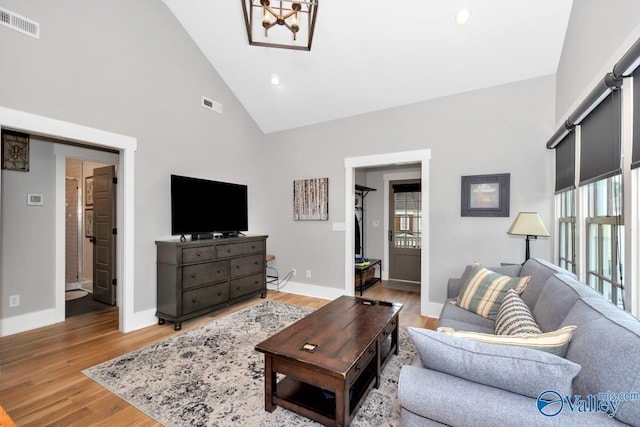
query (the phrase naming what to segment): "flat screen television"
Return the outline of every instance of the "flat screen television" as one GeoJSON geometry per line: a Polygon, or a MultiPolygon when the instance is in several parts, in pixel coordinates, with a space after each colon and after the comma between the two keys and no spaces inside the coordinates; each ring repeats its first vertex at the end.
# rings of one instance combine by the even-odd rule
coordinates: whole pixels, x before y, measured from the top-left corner
{"type": "Polygon", "coordinates": [[[221,233],[225,236],[234,236],[248,230],[248,218],[247,185],[237,184],[175,175],[171,175],[171,235],[191,235],[192,240],[209,237],[214,233],[221,233]]]}

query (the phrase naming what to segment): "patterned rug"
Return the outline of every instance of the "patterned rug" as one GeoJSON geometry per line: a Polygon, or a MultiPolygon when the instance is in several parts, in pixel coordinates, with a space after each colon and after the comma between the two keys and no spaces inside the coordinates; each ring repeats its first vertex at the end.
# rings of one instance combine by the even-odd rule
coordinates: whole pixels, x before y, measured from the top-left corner
{"type": "MultiPolygon", "coordinates": [[[[264,410],[264,355],[254,350],[256,344],[312,312],[312,309],[273,301],[265,301],[188,331],[87,369],[83,373],[165,426],[318,426],[315,422],[279,407],[272,414],[264,410]]],[[[379,389],[372,389],[353,421],[351,426],[400,426],[397,397],[397,382],[401,366],[412,363],[415,353],[413,345],[405,330],[400,330],[400,354],[391,357],[383,372],[379,389]]]]}

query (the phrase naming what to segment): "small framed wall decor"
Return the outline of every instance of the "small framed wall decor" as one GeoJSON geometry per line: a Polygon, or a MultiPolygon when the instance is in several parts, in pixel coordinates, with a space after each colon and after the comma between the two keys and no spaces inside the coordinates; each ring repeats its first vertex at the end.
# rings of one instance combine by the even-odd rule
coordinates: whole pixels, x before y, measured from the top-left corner
{"type": "Polygon", "coordinates": [[[30,135],[12,131],[4,130],[2,132],[2,169],[26,172],[29,172],[29,136],[30,135]]]}
{"type": "Polygon", "coordinates": [[[94,237],[93,211],[93,209],[85,209],[84,212],[85,237],[94,237]]]}
{"type": "Polygon", "coordinates": [[[293,219],[297,221],[302,220],[328,220],[328,178],[319,178],[315,179],[295,180],[293,183],[293,219]]]}
{"type": "Polygon", "coordinates": [[[90,176],[85,178],[85,206],[92,206],[93,204],[94,180],[93,176],[90,176]]]}
{"type": "Polygon", "coordinates": [[[509,217],[510,173],[501,174],[462,176],[461,185],[461,216],[490,217],[509,217]]]}

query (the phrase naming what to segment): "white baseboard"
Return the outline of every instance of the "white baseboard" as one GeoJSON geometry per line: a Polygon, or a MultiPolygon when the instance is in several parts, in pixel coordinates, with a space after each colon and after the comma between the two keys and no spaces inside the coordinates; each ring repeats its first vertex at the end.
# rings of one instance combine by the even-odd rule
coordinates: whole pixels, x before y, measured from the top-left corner
{"type": "Polygon", "coordinates": [[[126,330],[120,331],[124,333],[130,332],[147,327],[153,325],[157,325],[158,319],[156,316],[156,308],[138,312],[134,312],[132,318],[128,319],[126,327],[126,330]]]}
{"type": "MultiPolygon", "coordinates": [[[[284,286],[280,288],[281,291],[294,294],[330,300],[335,299],[345,294],[344,289],[332,288],[317,285],[301,283],[289,281],[284,286]]],[[[272,284],[268,284],[267,287],[270,290],[277,290],[276,286],[272,284]]]]}
{"type": "Polygon", "coordinates": [[[439,317],[444,306],[444,305],[440,303],[428,302],[426,305],[421,307],[421,315],[435,318],[439,318],[439,317]]]}
{"type": "Polygon", "coordinates": [[[64,318],[60,319],[57,319],[58,311],[54,309],[48,309],[39,311],[2,319],[0,319],[0,337],[3,337],[55,324],[64,320],[64,318]]]}

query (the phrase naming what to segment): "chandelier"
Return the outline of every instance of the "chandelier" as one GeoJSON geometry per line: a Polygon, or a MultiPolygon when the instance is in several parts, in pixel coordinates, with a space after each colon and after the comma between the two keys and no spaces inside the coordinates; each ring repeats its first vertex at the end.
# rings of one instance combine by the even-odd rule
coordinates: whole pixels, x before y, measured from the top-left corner
{"type": "Polygon", "coordinates": [[[310,51],[316,19],[318,0],[242,0],[243,9],[249,44],[259,46],[281,48],[310,51]],[[272,29],[274,27],[283,27],[272,29]]]}

